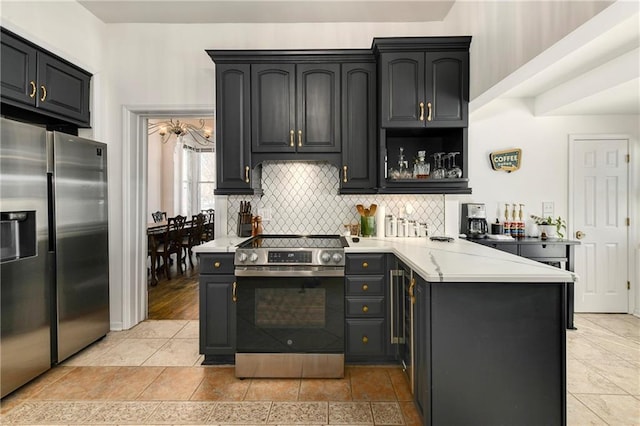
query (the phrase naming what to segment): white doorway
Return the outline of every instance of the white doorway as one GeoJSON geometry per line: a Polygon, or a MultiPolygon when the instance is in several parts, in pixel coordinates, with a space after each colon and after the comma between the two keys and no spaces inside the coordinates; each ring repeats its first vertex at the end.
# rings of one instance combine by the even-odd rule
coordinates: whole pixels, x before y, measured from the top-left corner
{"type": "Polygon", "coordinates": [[[147,217],[147,176],[148,118],[163,117],[215,116],[213,106],[158,106],[123,106],[123,122],[122,160],[123,197],[122,224],[124,236],[130,240],[124,245],[130,249],[122,251],[122,269],[120,278],[124,284],[122,288],[122,329],[128,329],[147,318],[147,239],[146,230],[148,222],[147,217]]]}
{"type": "Polygon", "coordinates": [[[629,137],[617,136],[587,135],[589,136],[571,136],[569,146],[569,216],[574,239],[579,239],[581,243],[575,250],[575,267],[580,279],[575,285],[575,312],[625,313],[629,312],[629,162],[629,137]]]}

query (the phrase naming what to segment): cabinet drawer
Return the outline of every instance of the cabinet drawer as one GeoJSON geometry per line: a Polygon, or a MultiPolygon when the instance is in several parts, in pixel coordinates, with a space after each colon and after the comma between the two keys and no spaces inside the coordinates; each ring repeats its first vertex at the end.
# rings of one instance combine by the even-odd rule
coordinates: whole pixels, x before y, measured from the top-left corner
{"type": "Polygon", "coordinates": [[[350,296],[384,296],[384,275],[377,275],[375,276],[350,276],[346,277],[346,294],[350,296]]]}
{"type": "Polygon", "coordinates": [[[200,274],[234,274],[234,254],[217,254],[200,254],[200,274]]]}
{"type": "Polygon", "coordinates": [[[482,243],[489,247],[494,248],[498,250],[504,251],[508,253],[514,254],[518,255],[518,245],[514,244],[510,244],[490,243],[482,243]]]}
{"type": "Polygon", "coordinates": [[[346,316],[353,317],[384,317],[384,297],[366,298],[352,298],[348,297],[346,300],[346,316]]]}
{"type": "Polygon", "coordinates": [[[520,246],[520,255],[524,257],[531,258],[566,258],[566,246],[562,244],[527,244],[520,246]]]}
{"type": "Polygon", "coordinates": [[[385,265],[384,262],[385,253],[377,253],[375,254],[349,254],[346,258],[346,274],[384,274],[385,265]]]}
{"type": "Polygon", "coordinates": [[[346,319],[346,350],[348,355],[366,355],[383,354],[385,346],[384,343],[384,327],[385,323],[383,319],[346,319]]]}

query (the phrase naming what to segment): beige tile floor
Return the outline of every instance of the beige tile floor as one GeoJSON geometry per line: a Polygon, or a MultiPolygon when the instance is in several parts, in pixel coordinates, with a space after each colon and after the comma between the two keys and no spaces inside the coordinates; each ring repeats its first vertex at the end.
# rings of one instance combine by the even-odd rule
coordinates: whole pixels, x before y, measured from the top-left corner
{"type": "MultiPolygon", "coordinates": [[[[144,321],[130,330],[111,334],[2,400],[0,411],[2,424],[194,424],[243,425],[271,424],[410,425],[419,423],[407,384],[400,369],[392,366],[347,366],[345,379],[331,380],[236,380],[231,367],[201,366],[202,358],[198,353],[198,321],[144,321]]],[[[569,425],[640,425],[640,319],[629,315],[578,314],[574,321],[579,330],[567,331],[567,416],[569,425]]]]}

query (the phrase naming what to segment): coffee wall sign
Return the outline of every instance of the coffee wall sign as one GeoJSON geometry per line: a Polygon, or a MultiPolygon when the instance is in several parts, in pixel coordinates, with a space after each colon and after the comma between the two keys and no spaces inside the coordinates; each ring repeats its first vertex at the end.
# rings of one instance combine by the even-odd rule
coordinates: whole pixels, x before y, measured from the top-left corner
{"type": "Polygon", "coordinates": [[[522,156],[522,149],[510,149],[508,150],[498,151],[490,153],[490,159],[493,170],[511,172],[519,169],[520,167],[522,156]]]}

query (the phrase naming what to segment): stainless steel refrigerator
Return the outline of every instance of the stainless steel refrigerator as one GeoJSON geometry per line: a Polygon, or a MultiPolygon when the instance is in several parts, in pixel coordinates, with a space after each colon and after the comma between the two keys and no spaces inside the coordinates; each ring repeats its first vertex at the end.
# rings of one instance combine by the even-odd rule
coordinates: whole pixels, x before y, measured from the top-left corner
{"type": "Polygon", "coordinates": [[[57,132],[49,132],[39,127],[2,118],[0,124],[0,390],[2,397],[104,336],[109,332],[108,220],[107,201],[107,148],[105,144],[57,132]]]}

